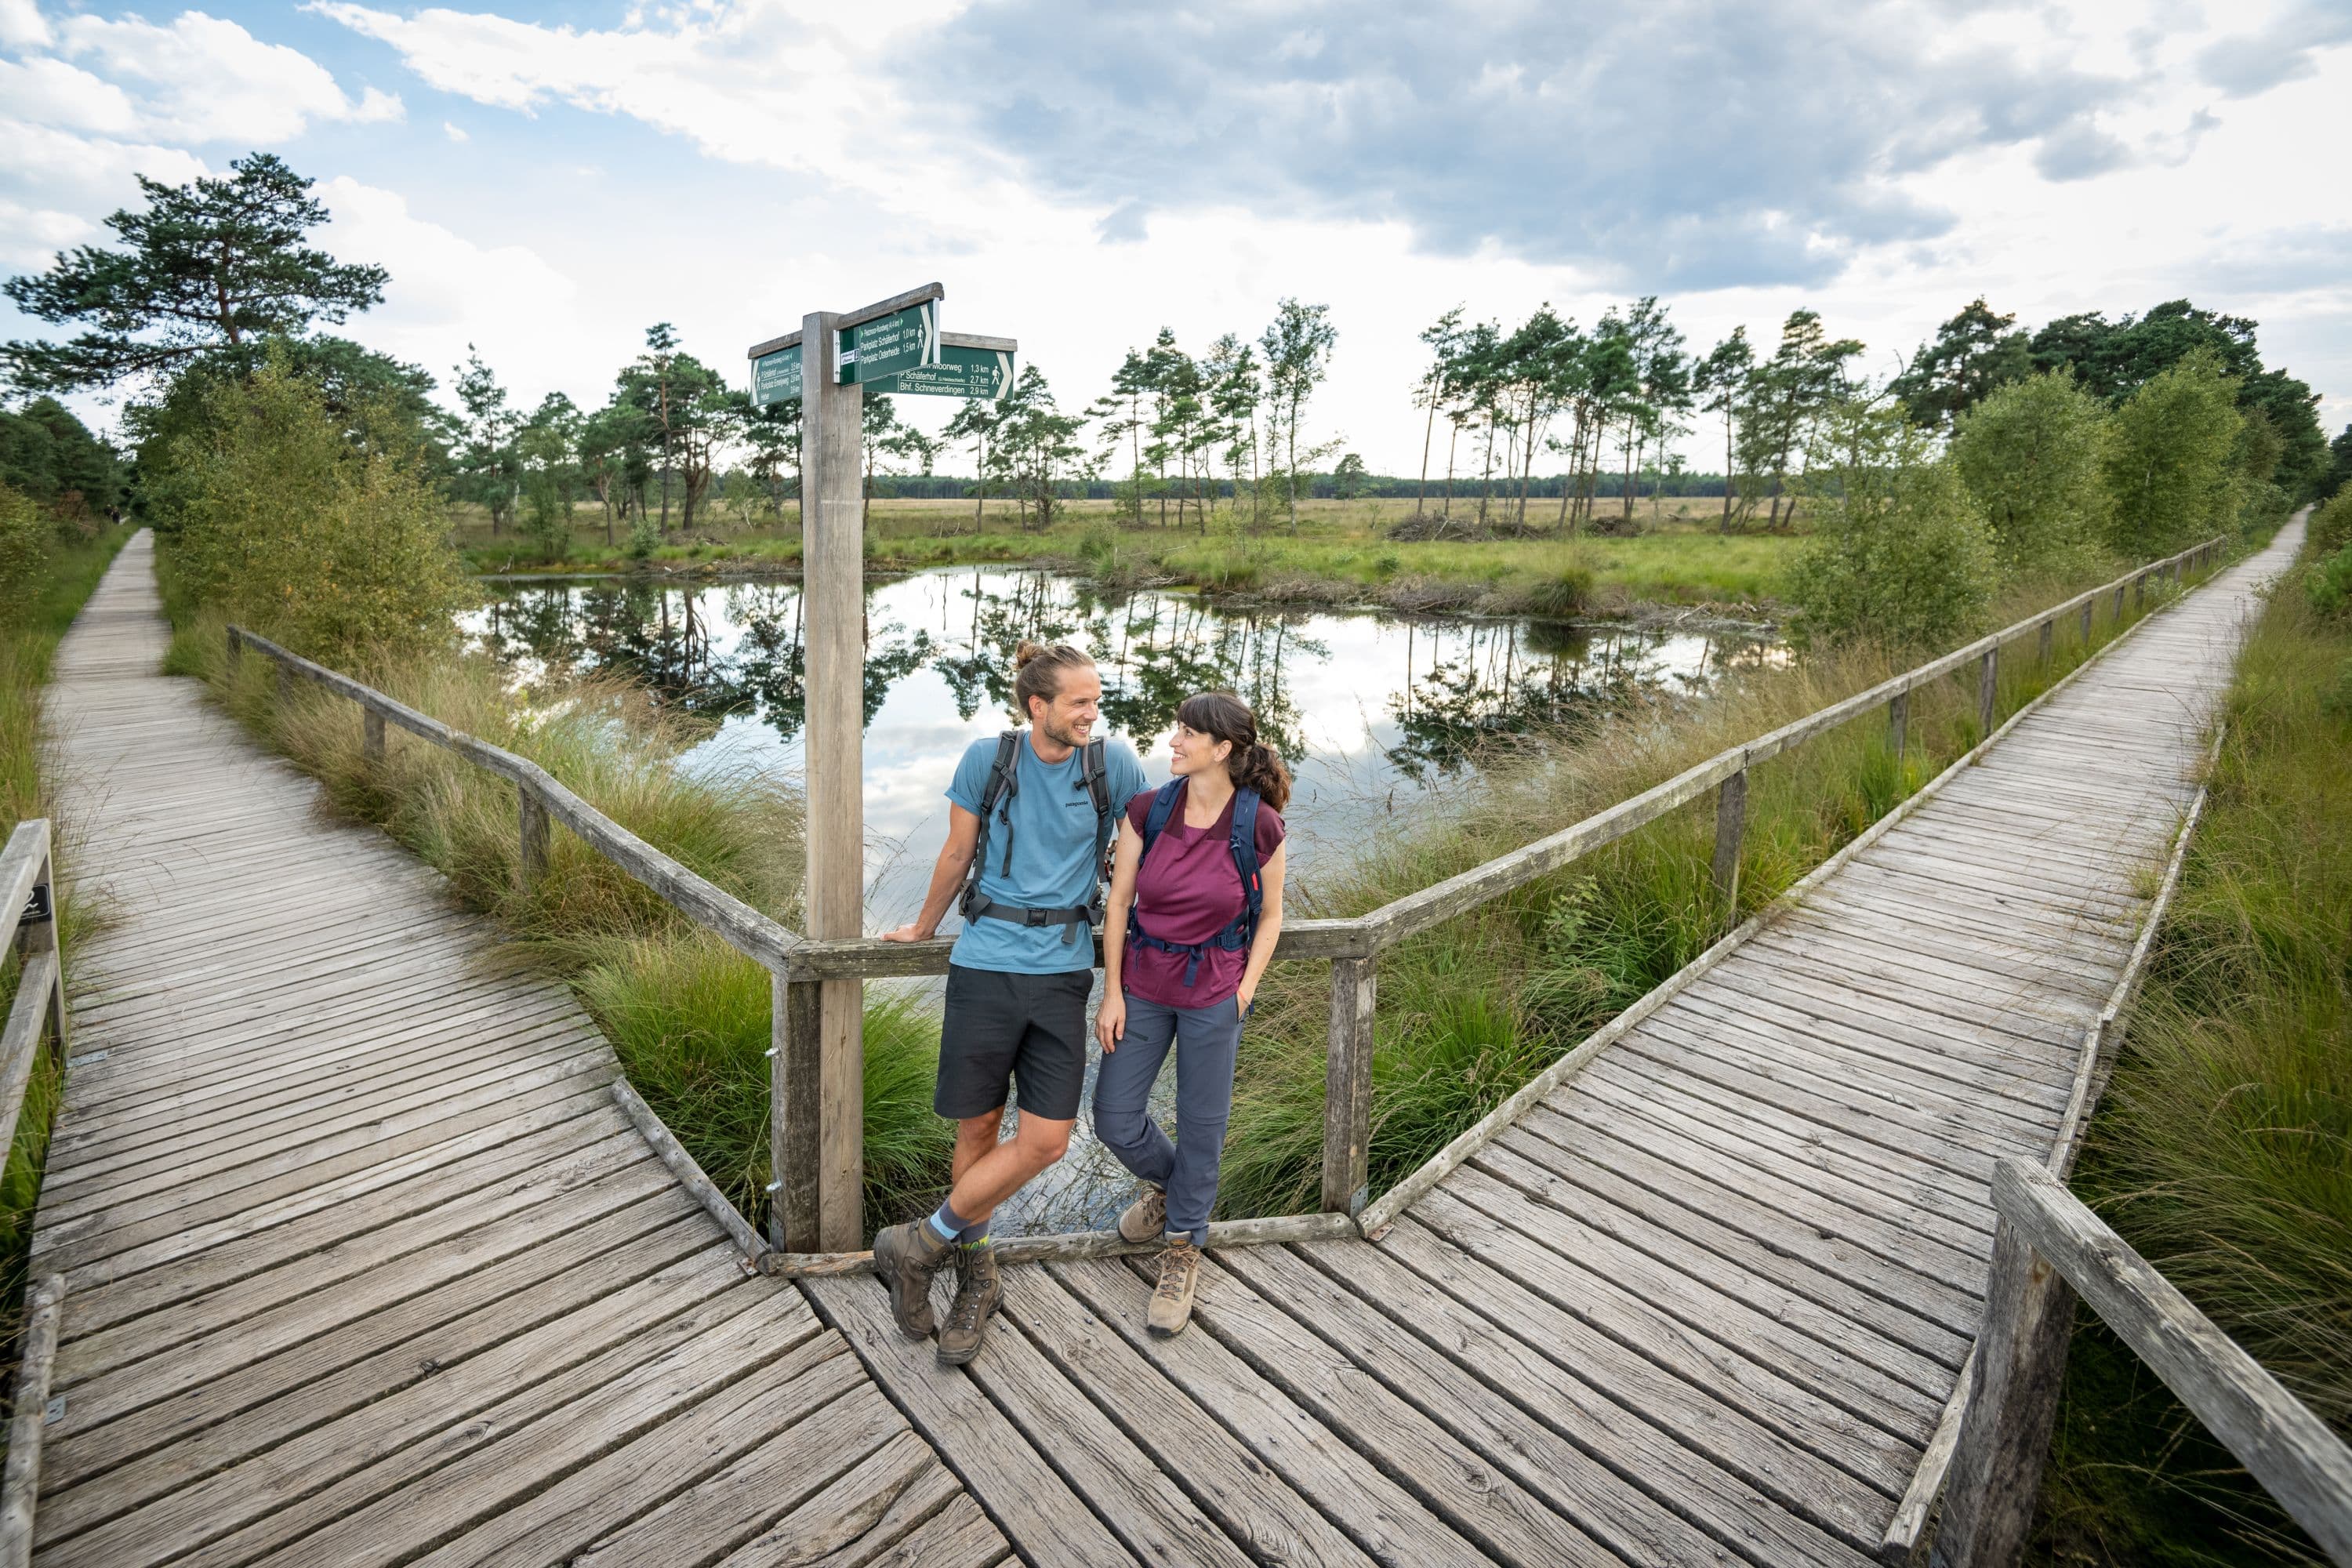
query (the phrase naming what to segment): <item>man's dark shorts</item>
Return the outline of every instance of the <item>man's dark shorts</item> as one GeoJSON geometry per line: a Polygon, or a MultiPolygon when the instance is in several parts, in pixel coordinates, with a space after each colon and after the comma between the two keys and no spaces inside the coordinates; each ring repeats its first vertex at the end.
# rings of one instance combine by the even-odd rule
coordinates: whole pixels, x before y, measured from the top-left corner
{"type": "Polygon", "coordinates": [[[1007,1103],[1008,1082],[1017,1080],[1020,1110],[1048,1120],[1074,1121],[1079,1109],[1087,1062],[1086,1006],[1095,976],[1090,969],[1040,975],[950,966],[946,988],[940,1056],[934,1107],[939,1115],[956,1121],[984,1114],[1007,1103]]]}

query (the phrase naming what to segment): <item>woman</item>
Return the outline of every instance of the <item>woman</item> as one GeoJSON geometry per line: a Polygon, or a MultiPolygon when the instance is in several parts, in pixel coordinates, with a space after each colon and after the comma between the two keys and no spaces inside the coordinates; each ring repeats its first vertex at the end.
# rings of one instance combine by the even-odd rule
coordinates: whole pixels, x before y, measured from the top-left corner
{"type": "Polygon", "coordinates": [[[1258,742],[1253,711],[1232,692],[1192,695],[1178,708],[1170,784],[1130,799],[1120,826],[1104,932],[1104,998],[1096,1021],[1103,1053],[1094,1100],[1097,1135],[1147,1187],[1118,1220],[1120,1235],[1133,1243],[1161,1237],[1165,1244],[1146,1326],[1157,1337],[1173,1336],[1189,1322],[1228,1122],[1241,1028],[1280,932],[1285,856],[1282,821],[1292,782],[1276,752],[1258,742]],[[1177,1058],[1177,1139],[1172,1142],[1149,1115],[1147,1100],[1172,1043],[1177,1058]]]}

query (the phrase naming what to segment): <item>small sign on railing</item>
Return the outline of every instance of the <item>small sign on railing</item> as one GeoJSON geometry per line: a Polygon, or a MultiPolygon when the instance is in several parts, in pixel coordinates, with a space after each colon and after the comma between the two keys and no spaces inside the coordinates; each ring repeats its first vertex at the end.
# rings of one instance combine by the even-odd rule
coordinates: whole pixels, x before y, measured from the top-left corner
{"type": "Polygon", "coordinates": [[[33,884],[26,904],[16,921],[19,931],[28,926],[50,923],[54,918],[50,885],[45,881],[33,884]]]}

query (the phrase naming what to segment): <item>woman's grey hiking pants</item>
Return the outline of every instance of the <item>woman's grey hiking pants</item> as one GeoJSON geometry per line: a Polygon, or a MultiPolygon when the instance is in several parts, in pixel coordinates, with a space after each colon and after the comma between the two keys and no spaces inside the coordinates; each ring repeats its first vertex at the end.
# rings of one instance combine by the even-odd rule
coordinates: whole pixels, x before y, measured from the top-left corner
{"type": "Polygon", "coordinates": [[[1124,1037],[1115,1050],[1103,1053],[1095,1089],[1094,1110],[1097,1135],[1133,1174],[1166,1189],[1166,1234],[1190,1233],[1194,1243],[1205,1247],[1230,1110],[1242,1021],[1237,997],[1196,1009],[1176,1008],[1129,994],[1124,1037]],[[1149,1115],[1148,1100],[1172,1043],[1177,1058],[1177,1137],[1173,1142],[1149,1115]]]}

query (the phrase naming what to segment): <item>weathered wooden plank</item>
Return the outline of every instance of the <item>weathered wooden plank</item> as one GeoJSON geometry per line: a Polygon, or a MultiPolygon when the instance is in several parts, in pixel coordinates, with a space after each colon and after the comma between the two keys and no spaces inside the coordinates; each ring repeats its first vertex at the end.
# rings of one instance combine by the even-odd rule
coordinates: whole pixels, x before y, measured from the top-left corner
{"type": "MultiPolygon", "coordinates": [[[[960,1489],[923,1443],[894,1417],[890,1434],[862,1458],[844,1451],[803,1453],[813,1434],[822,1438],[834,1424],[796,1423],[782,1436],[745,1451],[700,1483],[567,1559],[567,1568],[626,1568],[649,1562],[677,1565],[714,1563],[806,1505],[811,1516],[800,1521],[795,1549],[803,1563],[828,1549],[866,1538],[910,1489],[933,1510],[945,1505],[960,1489]]],[[[835,1403],[835,1410],[852,1405],[860,1415],[877,1402],[868,1390],[835,1403]]],[[[875,1550],[908,1528],[903,1521],[875,1550]]]]}
{"type": "Polygon", "coordinates": [[[1040,1268],[1006,1272],[1007,1298],[1000,1321],[1016,1326],[1073,1385],[1112,1416],[1149,1463],[1186,1489],[1195,1504],[1258,1559],[1300,1564],[1365,1564],[1372,1561],[1350,1539],[1203,1409],[1040,1268]]]}
{"type": "Polygon", "coordinates": [[[1475,1553],[1418,1499],[1211,1334],[1191,1331],[1166,1341],[1147,1336],[1140,1317],[1149,1291],[1126,1267],[1107,1259],[1054,1265],[1047,1270],[1131,1349],[1234,1435],[1248,1450],[1375,1560],[1392,1567],[1461,1560],[1475,1553]]]}
{"type": "MultiPolygon", "coordinates": [[[[1336,1277],[1354,1272],[1351,1259],[1325,1271],[1285,1249],[1265,1249],[1223,1257],[1222,1265],[1481,1456],[1562,1512],[1626,1563],[1679,1565],[1703,1560],[1730,1547],[1789,1563],[1859,1564],[1855,1552],[1785,1516],[1769,1524],[1759,1498],[1744,1507],[1724,1496],[1743,1489],[1588,1394],[1543,1402],[1544,1420],[1499,1388],[1449,1364],[1431,1345],[1336,1277]]],[[[1443,1310],[1440,1293],[1394,1264],[1381,1278],[1427,1310],[1443,1310]]],[[[1522,1348],[1481,1331],[1480,1346],[1517,1359],[1522,1348]]],[[[1528,1379],[1548,1379],[1554,1368],[1525,1354],[1528,1379]]],[[[1543,1383],[1514,1381],[1522,1400],[1543,1383]]]]}
{"type": "Polygon", "coordinates": [[[868,1279],[812,1279],[801,1287],[853,1348],[868,1371],[1003,1529],[1039,1562],[1112,1565],[1138,1562],[1009,1422],[961,1373],[937,1367],[929,1345],[912,1342],[896,1327],[880,1286],[868,1279]]]}
{"type": "Polygon", "coordinates": [[[722,1568],[990,1568],[1011,1555],[1010,1545],[920,1439],[910,1433],[892,1442],[811,1500],[723,1560],[722,1568]],[[909,1451],[919,1458],[918,1470],[903,1482],[896,1479],[909,1451]]]}

